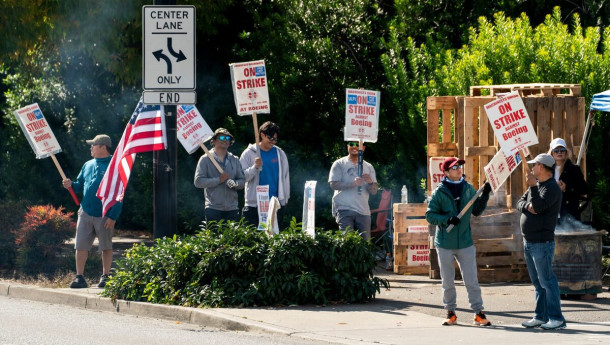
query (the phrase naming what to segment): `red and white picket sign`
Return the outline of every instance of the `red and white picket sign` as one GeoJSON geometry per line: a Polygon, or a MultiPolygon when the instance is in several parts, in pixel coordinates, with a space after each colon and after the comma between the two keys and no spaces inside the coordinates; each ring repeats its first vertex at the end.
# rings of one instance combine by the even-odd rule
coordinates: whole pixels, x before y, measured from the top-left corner
{"type": "Polygon", "coordinates": [[[507,157],[502,150],[499,150],[489,163],[483,168],[487,179],[491,186],[493,191],[496,192],[508,178],[513,171],[518,167],[522,160],[520,152],[518,152],[507,157]]]}
{"type": "Polygon", "coordinates": [[[484,106],[495,135],[502,149],[507,156],[513,155],[523,148],[533,145],[538,144],[538,139],[535,130],[529,117],[522,99],[517,91],[513,91],[489,103],[484,106]]]}
{"type": "MultiPolygon", "coordinates": [[[[35,153],[37,159],[51,157],[62,178],[67,179],[55,156],[55,153],[61,152],[61,148],[37,103],[35,103],[14,111],[14,113],[22,130],[35,153]]],[[[71,186],[69,191],[76,205],[81,205],[71,186]]]]}
{"type": "Polygon", "coordinates": [[[380,103],[380,92],[376,91],[357,89],[346,89],[346,112],[344,134],[344,141],[351,141],[370,142],[375,143],[377,140],[380,103]]]}

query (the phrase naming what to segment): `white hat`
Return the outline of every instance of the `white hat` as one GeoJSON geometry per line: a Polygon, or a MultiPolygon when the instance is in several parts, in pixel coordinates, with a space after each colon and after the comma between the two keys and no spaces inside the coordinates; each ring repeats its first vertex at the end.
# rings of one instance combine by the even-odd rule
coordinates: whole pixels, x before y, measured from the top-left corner
{"type": "Polygon", "coordinates": [[[552,150],[559,146],[563,147],[567,149],[567,147],[566,143],[563,139],[559,138],[556,138],[552,140],[550,144],[550,149],[552,150]]]}

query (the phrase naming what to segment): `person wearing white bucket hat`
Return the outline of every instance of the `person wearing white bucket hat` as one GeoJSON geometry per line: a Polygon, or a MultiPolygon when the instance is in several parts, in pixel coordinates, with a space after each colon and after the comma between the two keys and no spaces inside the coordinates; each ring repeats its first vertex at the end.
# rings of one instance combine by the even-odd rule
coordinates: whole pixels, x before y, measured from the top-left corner
{"type": "Polygon", "coordinates": [[[555,160],[556,165],[554,175],[554,177],[562,191],[562,203],[560,213],[562,220],[567,214],[571,215],[577,220],[581,220],[580,214],[582,210],[579,207],[581,201],[587,197],[587,184],[579,167],[571,162],[570,158],[570,152],[566,143],[562,138],[556,138],[551,141],[548,154],[552,156],[555,160]]]}

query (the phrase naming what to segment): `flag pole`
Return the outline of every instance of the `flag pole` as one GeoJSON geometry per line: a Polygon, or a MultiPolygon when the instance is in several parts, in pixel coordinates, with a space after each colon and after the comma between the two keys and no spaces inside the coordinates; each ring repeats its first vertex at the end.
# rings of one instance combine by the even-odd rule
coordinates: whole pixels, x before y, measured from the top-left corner
{"type": "MultiPolygon", "coordinates": [[[[52,159],[62,178],[62,181],[66,179],[68,179],[67,178],[62,169],[57,159],[53,153],[50,154],[50,155],[52,159]]],[[[68,189],[76,205],[79,207],[80,203],[72,187],[69,187],[68,189]]]]}

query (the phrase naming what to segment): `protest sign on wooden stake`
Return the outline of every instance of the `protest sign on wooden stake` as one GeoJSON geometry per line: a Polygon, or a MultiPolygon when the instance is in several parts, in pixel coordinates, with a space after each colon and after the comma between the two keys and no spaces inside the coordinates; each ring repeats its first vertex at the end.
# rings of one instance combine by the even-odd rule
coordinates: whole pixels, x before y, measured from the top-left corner
{"type": "MultiPolygon", "coordinates": [[[[61,148],[37,103],[35,103],[14,111],[14,113],[22,130],[35,153],[37,159],[51,157],[63,180],[67,179],[55,156],[55,153],[61,152],[61,148]]],[[[71,186],[69,191],[76,205],[81,205],[71,186]]]]}

